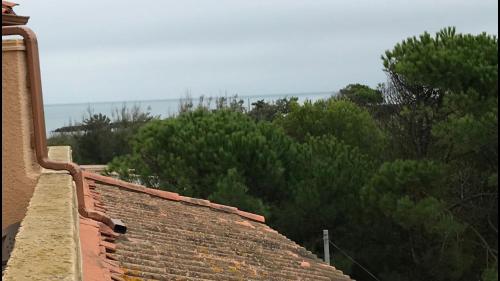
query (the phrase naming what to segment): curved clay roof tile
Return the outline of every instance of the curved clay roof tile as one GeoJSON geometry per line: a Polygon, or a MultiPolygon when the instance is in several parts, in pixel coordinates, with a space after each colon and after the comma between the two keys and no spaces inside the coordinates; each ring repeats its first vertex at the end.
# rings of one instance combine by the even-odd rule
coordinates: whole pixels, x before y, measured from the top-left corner
{"type": "Polygon", "coordinates": [[[16,3],[11,2],[7,1],[2,1],[2,26],[23,25],[24,25],[28,22],[29,18],[30,17],[24,16],[19,16],[14,12],[13,7],[18,6],[18,4],[16,3]]]}
{"type": "Polygon", "coordinates": [[[2,1],[2,14],[11,14],[15,15],[15,13],[12,8],[17,5],[19,4],[7,1],[2,1]]]}

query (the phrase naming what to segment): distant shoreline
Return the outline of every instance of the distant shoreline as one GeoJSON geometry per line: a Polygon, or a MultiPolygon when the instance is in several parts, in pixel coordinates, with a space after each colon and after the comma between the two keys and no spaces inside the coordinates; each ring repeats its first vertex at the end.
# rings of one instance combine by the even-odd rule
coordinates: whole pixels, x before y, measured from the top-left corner
{"type": "MultiPolygon", "coordinates": [[[[255,94],[249,95],[240,95],[242,96],[236,94],[232,95],[203,95],[190,97],[193,99],[197,99],[203,96],[203,97],[207,98],[212,97],[214,98],[223,96],[232,97],[236,96],[241,99],[246,98],[258,98],[285,97],[315,95],[326,95],[330,94],[333,95],[337,92],[333,91],[325,91],[321,92],[313,92],[291,93],[281,93],[262,95],[255,94]]],[[[99,101],[95,102],[91,101],[87,102],[65,103],[47,103],[43,105],[47,107],[53,106],[76,105],[100,104],[123,103],[143,103],[166,101],[178,101],[187,97],[181,97],[179,98],[151,99],[133,100],[109,101],[99,101]]]]}
{"type": "MultiPolygon", "coordinates": [[[[105,102],[66,103],[56,104],[44,104],[45,112],[46,133],[49,135],[55,130],[59,128],[72,125],[81,121],[84,117],[88,115],[90,109],[94,113],[101,113],[110,116],[122,107],[138,106],[154,116],[159,116],[162,118],[166,118],[170,116],[175,116],[179,110],[179,106],[183,100],[190,98],[195,105],[202,96],[194,97],[185,96],[175,99],[137,100],[128,100],[105,102]]],[[[250,107],[252,103],[261,100],[269,102],[284,98],[298,97],[299,103],[308,100],[314,101],[320,99],[324,99],[336,94],[334,91],[329,92],[319,92],[297,93],[266,95],[255,95],[237,96],[237,99],[244,101],[247,107],[250,107]]],[[[228,95],[221,96],[203,96],[206,103],[211,98],[215,103],[215,99],[219,97],[226,97],[230,100],[237,95],[228,95]]]]}

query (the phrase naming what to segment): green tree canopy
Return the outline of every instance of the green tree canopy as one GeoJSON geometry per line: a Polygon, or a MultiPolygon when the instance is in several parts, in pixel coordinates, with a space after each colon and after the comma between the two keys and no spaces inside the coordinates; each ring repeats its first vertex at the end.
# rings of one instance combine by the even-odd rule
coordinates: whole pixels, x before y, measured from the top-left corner
{"type": "Polygon", "coordinates": [[[379,104],[383,102],[383,96],[381,90],[373,89],[368,86],[360,84],[349,84],[344,88],[339,91],[338,96],[341,98],[345,98],[360,106],[366,106],[379,104]]]}
{"type": "Polygon", "coordinates": [[[256,120],[261,121],[272,121],[287,114],[291,111],[292,106],[297,103],[298,99],[299,98],[294,97],[290,98],[285,98],[279,99],[275,102],[270,103],[263,100],[259,100],[256,102],[252,103],[253,108],[248,113],[248,115],[256,120]]]}
{"type": "Polygon", "coordinates": [[[498,58],[498,42],[497,37],[482,33],[478,35],[457,33],[455,28],[449,27],[440,31],[433,36],[426,32],[418,37],[412,37],[404,40],[382,56],[384,67],[391,75],[396,75],[410,85],[421,85],[427,88],[431,88],[458,93],[473,89],[484,95],[497,92],[498,58]]]}
{"type": "Polygon", "coordinates": [[[440,186],[441,194],[434,197],[440,200],[456,221],[465,226],[463,234],[459,236],[463,239],[458,257],[469,259],[470,264],[461,277],[457,275],[448,275],[454,280],[468,280],[479,277],[479,272],[484,271],[484,276],[492,276],[490,272],[497,272],[498,246],[498,92],[498,42],[496,37],[484,33],[477,35],[455,33],[455,28],[445,28],[433,37],[427,33],[403,41],[382,57],[390,81],[384,90],[389,100],[399,107],[399,111],[388,122],[391,141],[396,149],[395,157],[429,159],[440,162],[446,168],[442,177],[446,179],[440,186]],[[481,259],[476,256],[486,257],[481,259]]]}
{"type": "Polygon", "coordinates": [[[447,208],[447,204],[443,199],[443,187],[445,180],[445,169],[439,164],[427,161],[399,161],[384,163],[363,190],[362,195],[365,212],[371,216],[375,217],[378,224],[375,231],[369,231],[365,232],[366,239],[373,241],[369,247],[369,251],[361,249],[363,259],[370,258],[374,260],[366,261],[373,266],[384,269],[378,273],[383,280],[468,280],[473,276],[468,275],[473,264],[472,246],[463,240],[466,226],[454,217],[447,208]],[[384,251],[382,243],[374,243],[385,239],[392,239],[391,244],[398,245],[399,249],[389,252],[384,251]],[[384,255],[391,255],[384,258],[376,257],[372,253],[380,253],[384,255]],[[391,266],[383,265],[382,260],[389,262],[391,266]]]}
{"type": "Polygon", "coordinates": [[[127,167],[133,167],[136,174],[140,176],[141,180],[151,186],[176,191],[189,196],[207,198],[215,192],[219,192],[216,198],[222,198],[222,193],[228,182],[236,182],[241,185],[240,192],[248,187],[248,194],[264,199],[264,203],[278,200],[287,193],[285,179],[287,161],[286,154],[292,142],[279,128],[269,123],[257,123],[242,113],[229,110],[220,110],[212,112],[204,110],[196,110],[174,118],[152,122],[141,129],[132,143],[133,151],[130,155],[116,159],[110,164],[111,169],[117,170],[123,175],[129,174],[127,167]]]}
{"type": "Polygon", "coordinates": [[[389,50],[381,57],[390,82],[382,89],[388,101],[400,107],[392,119],[386,122],[396,142],[393,146],[405,157],[415,157],[420,158],[439,150],[434,147],[436,140],[432,133],[435,124],[449,118],[453,112],[449,106],[451,100],[458,102],[456,95],[462,96],[460,103],[467,103],[463,98],[473,98],[477,100],[471,103],[479,106],[486,99],[492,97],[496,99],[498,95],[498,42],[496,37],[484,33],[477,35],[456,33],[455,28],[446,28],[432,36],[426,32],[418,37],[411,37],[397,44],[392,50],[389,50]]]}
{"type": "Polygon", "coordinates": [[[339,242],[353,233],[359,218],[359,193],[362,187],[367,181],[374,165],[370,158],[360,153],[359,149],[350,146],[330,135],[315,137],[309,137],[302,143],[295,145],[295,155],[289,182],[292,192],[290,200],[284,199],[275,212],[273,222],[290,237],[296,241],[301,241],[310,249],[322,250],[317,230],[330,229],[339,242]]]}
{"type": "Polygon", "coordinates": [[[305,141],[310,136],[318,136],[331,135],[344,142],[359,149],[363,153],[373,156],[377,156],[384,147],[385,137],[368,111],[349,101],[333,99],[321,100],[314,102],[307,101],[302,105],[295,104],[290,113],[276,122],[285,129],[286,133],[301,142],[305,141]]]}

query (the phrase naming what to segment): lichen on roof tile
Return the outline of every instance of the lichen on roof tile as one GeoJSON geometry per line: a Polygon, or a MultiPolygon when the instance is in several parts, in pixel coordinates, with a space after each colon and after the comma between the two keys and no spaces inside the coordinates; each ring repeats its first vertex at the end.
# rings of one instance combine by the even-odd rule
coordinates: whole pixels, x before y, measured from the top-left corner
{"type": "Polygon", "coordinates": [[[109,249],[107,257],[117,261],[123,272],[119,278],[126,280],[250,280],[352,280],[332,266],[327,265],[311,253],[264,224],[242,217],[236,212],[225,212],[211,207],[204,201],[200,203],[195,200],[169,200],[150,193],[108,184],[93,179],[95,183],[95,192],[100,193],[100,201],[109,216],[119,218],[127,225],[127,233],[119,235],[113,242],[113,249],[109,249]]]}

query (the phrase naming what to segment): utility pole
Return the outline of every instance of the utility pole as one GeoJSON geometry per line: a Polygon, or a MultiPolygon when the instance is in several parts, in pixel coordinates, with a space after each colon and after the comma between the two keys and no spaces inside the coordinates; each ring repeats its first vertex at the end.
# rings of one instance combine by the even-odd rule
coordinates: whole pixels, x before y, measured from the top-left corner
{"type": "Polygon", "coordinates": [[[323,234],[324,248],[324,259],[327,264],[330,265],[330,260],[329,243],[329,237],[328,230],[323,230],[323,234]]]}

